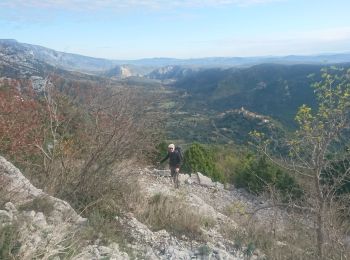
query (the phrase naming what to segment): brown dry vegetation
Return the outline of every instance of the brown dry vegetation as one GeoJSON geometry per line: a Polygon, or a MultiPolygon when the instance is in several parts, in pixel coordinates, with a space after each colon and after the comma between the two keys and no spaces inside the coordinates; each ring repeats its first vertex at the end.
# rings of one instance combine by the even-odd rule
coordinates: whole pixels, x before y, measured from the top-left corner
{"type": "Polygon", "coordinates": [[[29,81],[22,81],[10,80],[2,83],[0,87],[0,154],[18,166],[35,186],[44,190],[49,194],[68,201],[78,212],[87,217],[97,212],[106,220],[121,211],[131,209],[138,200],[137,188],[131,173],[136,163],[144,163],[154,151],[160,135],[156,128],[160,120],[160,116],[150,110],[157,97],[149,94],[139,88],[128,88],[120,86],[101,86],[93,82],[74,81],[66,80],[57,76],[49,77],[43,93],[35,93],[29,81]]]}

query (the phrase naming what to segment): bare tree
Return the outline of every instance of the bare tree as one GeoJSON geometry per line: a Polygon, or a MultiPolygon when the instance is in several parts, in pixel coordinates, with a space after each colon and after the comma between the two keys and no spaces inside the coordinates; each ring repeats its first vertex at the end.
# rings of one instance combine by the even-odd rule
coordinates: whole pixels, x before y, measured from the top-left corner
{"type": "Polygon", "coordinates": [[[87,200],[99,200],[110,188],[111,180],[114,179],[113,172],[123,161],[138,157],[138,161],[142,161],[147,153],[154,150],[158,134],[157,126],[160,121],[159,114],[151,113],[152,103],[156,101],[153,95],[145,94],[144,90],[119,86],[101,86],[91,83],[74,83],[66,89],[61,90],[55,85],[55,81],[48,77],[44,95],[47,113],[45,140],[44,145],[35,145],[42,153],[43,174],[40,186],[53,195],[79,203],[81,195],[87,200]]]}

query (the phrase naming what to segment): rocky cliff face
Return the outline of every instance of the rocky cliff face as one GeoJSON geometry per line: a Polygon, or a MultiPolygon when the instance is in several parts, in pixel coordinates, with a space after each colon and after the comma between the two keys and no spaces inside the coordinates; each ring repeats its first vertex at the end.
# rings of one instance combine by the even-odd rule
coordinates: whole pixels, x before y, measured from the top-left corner
{"type": "Polygon", "coordinates": [[[127,78],[133,76],[137,76],[137,74],[132,71],[130,67],[126,66],[117,66],[112,69],[109,70],[102,75],[113,78],[123,78],[121,79],[127,78]]]}
{"type": "MultiPolygon", "coordinates": [[[[134,213],[126,212],[115,217],[115,223],[121,227],[123,233],[129,237],[128,244],[123,246],[123,251],[117,243],[103,244],[98,239],[94,241],[84,241],[80,234],[89,224],[87,220],[83,218],[66,202],[50,196],[30,183],[16,167],[0,156],[0,178],[3,185],[0,189],[0,231],[6,232],[10,226],[15,234],[17,248],[13,255],[18,259],[65,259],[69,258],[78,260],[91,259],[244,259],[248,256],[252,259],[259,259],[264,255],[257,249],[247,253],[248,247],[244,245],[237,245],[236,241],[224,234],[224,230],[229,227],[233,230],[241,229],[233,216],[237,216],[261,206],[260,200],[240,190],[232,189],[225,189],[222,184],[213,182],[208,178],[199,173],[188,175],[180,175],[180,189],[175,189],[172,185],[169,170],[143,169],[136,170],[142,192],[146,198],[153,198],[167,197],[179,200],[186,206],[188,210],[206,220],[207,224],[201,227],[201,239],[195,239],[188,235],[177,235],[169,232],[164,229],[155,230],[140,222],[134,213]],[[234,206],[237,214],[230,215],[228,210],[234,206]]],[[[268,210],[263,210],[253,218],[268,226],[271,219],[276,219],[276,213],[268,210]]],[[[284,212],[277,212],[278,221],[282,221],[284,212]]]]}
{"type": "Polygon", "coordinates": [[[189,75],[194,72],[199,70],[200,69],[195,69],[178,66],[173,66],[169,65],[169,66],[162,67],[154,70],[150,73],[149,72],[148,77],[152,79],[165,80],[174,80],[181,79],[184,77],[189,75]]]}

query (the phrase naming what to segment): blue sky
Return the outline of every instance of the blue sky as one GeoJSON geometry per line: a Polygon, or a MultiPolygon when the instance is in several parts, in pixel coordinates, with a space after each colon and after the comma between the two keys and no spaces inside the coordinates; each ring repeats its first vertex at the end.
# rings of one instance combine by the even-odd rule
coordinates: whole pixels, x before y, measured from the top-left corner
{"type": "Polygon", "coordinates": [[[133,59],[159,57],[188,58],[227,56],[257,56],[346,52],[350,51],[350,0],[186,0],[77,0],[0,0],[0,38],[5,39],[10,38],[22,42],[39,45],[61,51],[96,57],[115,59],[133,59]]]}

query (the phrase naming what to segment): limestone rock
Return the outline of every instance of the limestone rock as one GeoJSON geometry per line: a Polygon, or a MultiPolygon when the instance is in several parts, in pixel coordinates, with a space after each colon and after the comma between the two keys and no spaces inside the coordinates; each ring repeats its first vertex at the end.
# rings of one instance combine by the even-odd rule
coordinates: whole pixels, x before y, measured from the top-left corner
{"type": "Polygon", "coordinates": [[[198,175],[194,173],[192,175],[191,173],[190,179],[189,177],[186,181],[186,183],[191,184],[197,184],[201,183],[199,181],[198,175]]]}
{"type": "Polygon", "coordinates": [[[20,202],[21,203],[25,202],[41,195],[43,195],[43,191],[33,186],[14,165],[9,162],[4,158],[0,156],[0,175],[2,182],[6,183],[5,187],[9,194],[11,198],[11,202],[16,203],[20,202]]]}
{"type": "Polygon", "coordinates": [[[115,243],[110,244],[112,245],[106,246],[90,245],[84,248],[81,253],[71,259],[74,260],[100,260],[104,259],[115,260],[128,260],[130,259],[128,255],[124,252],[120,252],[118,246],[117,247],[115,243]]]}
{"type": "Polygon", "coordinates": [[[53,197],[48,195],[41,190],[34,187],[24,175],[14,165],[9,162],[4,158],[0,156],[0,179],[7,184],[3,187],[9,195],[8,199],[13,207],[20,205],[29,204],[35,200],[39,200],[44,202],[52,208],[52,212],[47,216],[50,223],[54,224],[58,224],[62,222],[67,221],[74,223],[83,223],[87,220],[77,214],[71,206],[67,202],[53,197]]]}
{"type": "Polygon", "coordinates": [[[154,174],[158,176],[165,177],[171,177],[171,175],[170,170],[162,170],[154,169],[153,171],[153,175],[154,174]]]}
{"type": "Polygon", "coordinates": [[[19,259],[29,259],[36,258],[37,255],[41,255],[43,259],[54,258],[66,250],[66,243],[73,242],[73,237],[77,231],[86,220],[77,214],[71,206],[66,202],[48,195],[41,190],[33,186],[18,169],[4,158],[0,156],[0,178],[3,182],[2,193],[9,196],[1,199],[8,201],[0,212],[0,223],[13,226],[18,234],[18,241],[21,246],[18,250],[17,255],[19,259]]]}
{"type": "Polygon", "coordinates": [[[199,180],[199,184],[203,186],[210,187],[214,187],[215,185],[214,181],[213,183],[212,180],[208,177],[203,175],[202,173],[198,172],[197,171],[197,175],[199,180]]]}

